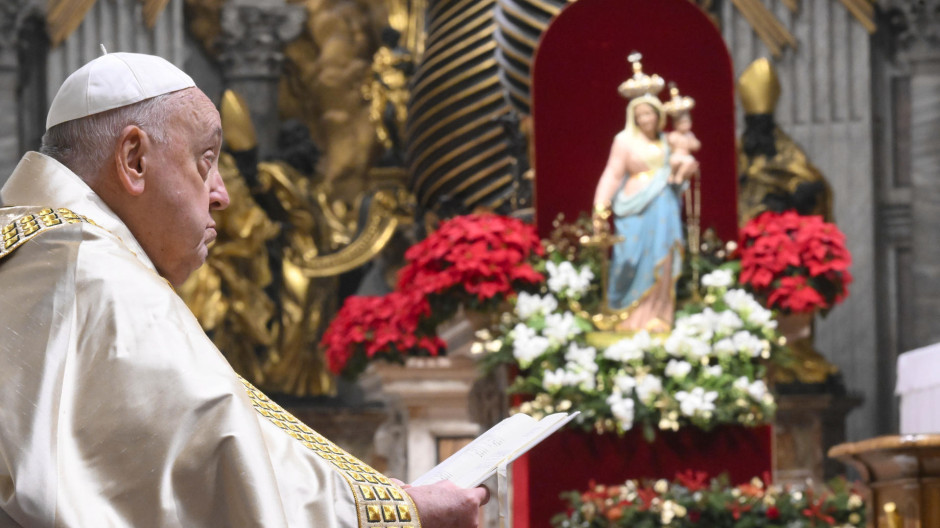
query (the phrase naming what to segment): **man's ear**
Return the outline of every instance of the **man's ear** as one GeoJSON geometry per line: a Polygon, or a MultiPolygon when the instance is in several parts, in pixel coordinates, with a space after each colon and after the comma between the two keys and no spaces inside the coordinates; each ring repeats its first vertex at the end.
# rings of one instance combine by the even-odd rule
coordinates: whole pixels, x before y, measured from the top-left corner
{"type": "Polygon", "coordinates": [[[115,151],[115,161],[118,180],[125,191],[134,196],[138,196],[144,192],[145,184],[145,172],[150,158],[152,143],[146,132],[136,125],[128,125],[121,132],[115,151]]]}

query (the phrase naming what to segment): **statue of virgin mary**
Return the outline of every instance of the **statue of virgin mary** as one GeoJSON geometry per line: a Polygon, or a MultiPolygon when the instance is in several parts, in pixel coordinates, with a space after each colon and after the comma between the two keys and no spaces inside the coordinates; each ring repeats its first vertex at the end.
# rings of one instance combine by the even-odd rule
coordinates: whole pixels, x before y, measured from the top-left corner
{"type": "MultiPolygon", "coordinates": [[[[607,290],[607,301],[610,309],[620,311],[624,314],[617,330],[648,330],[652,332],[665,332],[671,330],[675,307],[675,283],[681,273],[684,241],[681,213],[681,195],[690,174],[681,174],[670,183],[670,150],[664,134],[665,116],[663,105],[656,94],[662,89],[663,81],[659,76],[647,76],[642,73],[638,54],[633,54],[634,76],[620,86],[620,94],[632,99],[627,108],[625,128],[615,136],[608,161],[597,185],[594,201],[595,231],[607,229],[607,218],[613,213],[614,230],[623,239],[613,246],[607,290]]],[[[690,172],[697,171],[697,164],[690,167],[690,172]]]]}

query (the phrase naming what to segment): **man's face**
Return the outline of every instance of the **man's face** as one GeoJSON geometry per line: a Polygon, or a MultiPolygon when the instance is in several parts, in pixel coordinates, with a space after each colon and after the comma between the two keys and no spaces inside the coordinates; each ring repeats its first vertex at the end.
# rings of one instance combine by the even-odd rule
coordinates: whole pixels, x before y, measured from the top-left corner
{"type": "Polygon", "coordinates": [[[153,144],[146,192],[151,193],[148,209],[153,219],[141,227],[141,243],[160,273],[175,286],[179,286],[196,269],[203,264],[207,256],[208,246],[216,237],[215,223],[209,211],[227,207],[229,200],[218,166],[222,137],[220,116],[212,103],[200,90],[193,88],[182,93],[167,120],[166,141],[162,144],[153,144]]]}
{"type": "Polygon", "coordinates": [[[646,136],[653,138],[658,131],[658,125],[659,117],[656,111],[651,105],[643,103],[636,106],[635,114],[635,118],[637,126],[646,136]]]}

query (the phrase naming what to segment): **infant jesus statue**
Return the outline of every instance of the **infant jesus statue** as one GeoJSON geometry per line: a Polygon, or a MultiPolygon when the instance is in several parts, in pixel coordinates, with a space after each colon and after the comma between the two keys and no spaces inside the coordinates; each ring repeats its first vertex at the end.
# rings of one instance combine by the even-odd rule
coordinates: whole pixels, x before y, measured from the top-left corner
{"type": "Polygon", "coordinates": [[[694,100],[689,97],[680,95],[674,83],[670,83],[670,89],[671,99],[663,106],[672,119],[673,130],[667,134],[667,140],[671,153],[669,162],[671,170],[668,182],[672,184],[680,184],[692,177],[698,169],[698,163],[693,154],[701,149],[701,144],[692,131],[692,120],[690,111],[694,106],[694,100]]]}

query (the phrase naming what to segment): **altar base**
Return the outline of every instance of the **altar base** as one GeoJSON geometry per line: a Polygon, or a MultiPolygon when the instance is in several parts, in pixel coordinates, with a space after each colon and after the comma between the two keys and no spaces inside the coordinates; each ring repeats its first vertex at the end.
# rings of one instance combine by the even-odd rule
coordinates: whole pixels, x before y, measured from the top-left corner
{"type": "Polygon", "coordinates": [[[841,444],[829,450],[829,455],[855,468],[868,489],[869,525],[878,528],[934,528],[940,526],[940,435],[925,435],[884,436],[858,442],[841,444]]]}
{"type": "Polygon", "coordinates": [[[587,490],[591,481],[601,484],[617,484],[629,479],[673,479],[677,474],[688,470],[705,471],[711,478],[727,472],[733,484],[746,482],[756,476],[763,478],[771,472],[771,428],[767,426],[752,428],[736,426],[723,426],[707,432],[691,427],[675,432],[658,432],[654,443],[646,442],[640,430],[633,430],[621,437],[614,434],[600,435],[565,429],[550,436],[513,464],[513,527],[548,527],[552,516],[565,510],[565,503],[557,496],[562,492],[587,490]]]}

